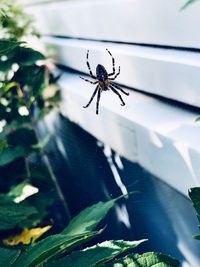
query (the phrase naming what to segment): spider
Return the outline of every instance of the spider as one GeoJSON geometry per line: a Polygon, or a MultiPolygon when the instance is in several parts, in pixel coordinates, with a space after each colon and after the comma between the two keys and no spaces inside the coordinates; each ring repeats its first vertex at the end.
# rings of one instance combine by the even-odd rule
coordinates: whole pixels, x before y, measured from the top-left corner
{"type": "Polygon", "coordinates": [[[97,65],[96,70],[96,76],[92,73],[90,65],[88,60],[89,54],[89,49],[87,52],[86,61],[90,76],[97,81],[91,81],[82,77],[79,78],[83,79],[83,80],[92,84],[97,84],[97,85],[93,93],[91,98],[86,106],[82,107],[87,108],[91,103],[96,94],[97,94],[96,110],[96,114],[98,114],[99,110],[99,104],[101,93],[110,89],[116,94],[117,94],[120,99],[122,103],[121,105],[124,106],[125,104],[118,90],[125,94],[126,95],[130,95],[119,87],[115,82],[110,82],[114,80],[115,80],[120,73],[120,66],[118,72],[115,74],[115,60],[111,53],[108,49],[106,49],[111,57],[112,59],[113,72],[108,74],[108,73],[103,65],[99,64],[97,65]],[[109,77],[113,75],[115,75],[115,76],[111,78],[109,77]]]}

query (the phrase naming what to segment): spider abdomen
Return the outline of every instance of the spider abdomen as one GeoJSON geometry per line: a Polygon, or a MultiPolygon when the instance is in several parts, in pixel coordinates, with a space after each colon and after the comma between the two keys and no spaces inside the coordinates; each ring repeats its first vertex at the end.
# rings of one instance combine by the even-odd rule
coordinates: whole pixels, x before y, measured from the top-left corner
{"type": "Polygon", "coordinates": [[[108,78],[108,74],[104,66],[100,64],[98,64],[96,68],[96,75],[98,80],[102,82],[106,81],[108,78]]]}

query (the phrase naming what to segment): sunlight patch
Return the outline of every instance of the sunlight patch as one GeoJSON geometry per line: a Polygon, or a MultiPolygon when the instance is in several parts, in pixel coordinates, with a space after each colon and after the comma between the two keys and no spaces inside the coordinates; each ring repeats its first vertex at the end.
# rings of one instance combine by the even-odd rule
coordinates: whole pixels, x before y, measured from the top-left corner
{"type": "Polygon", "coordinates": [[[38,193],[39,190],[37,190],[39,189],[29,184],[28,184],[26,185],[25,185],[22,191],[22,194],[14,199],[14,202],[17,203],[21,202],[22,201],[28,197],[34,194],[38,193]]]}

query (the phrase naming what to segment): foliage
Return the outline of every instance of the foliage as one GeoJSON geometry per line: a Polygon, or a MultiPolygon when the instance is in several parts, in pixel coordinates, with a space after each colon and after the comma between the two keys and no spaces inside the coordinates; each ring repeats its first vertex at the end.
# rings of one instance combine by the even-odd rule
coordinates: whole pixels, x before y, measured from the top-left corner
{"type": "Polygon", "coordinates": [[[48,264],[45,265],[48,266],[56,266],[60,267],[63,266],[68,267],[72,266],[76,267],[80,266],[83,267],[94,266],[98,266],[112,260],[115,257],[138,246],[140,244],[146,241],[146,240],[133,241],[115,240],[109,240],[111,241],[106,241],[91,247],[89,247],[83,250],[76,251],[65,257],[52,263],[48,264]]]}
{"type": "MultiPolygon", "coordinates": [[[[1,185],[0,196],[0,226],[1,236],[5,237],[3,241],[4,245],[16,246],[20,243],[28,243],[33,242],[43,234],[50,226],[41,228],[25,229],[37,226],[39,224],[50,223],[50,219],[45,218],[48,214],[48,206],[52,204],[56,197],[54,187],[52,183],[48,181],[50,176],[47,166],[43,163],[35,162],[34,156],[42,157],[45,153],[44,148],[50,138],[49,134],[45,139],[41,140],[37,132],[36,122],[41,119],[53,109],[59,103],[59,88],[55,86],[56,90],[48,94],[48,85],[52,89],[53,83],[56,79],[51,72],[46,64],[45,57],[39,52],[27,47],[26,43],[19,41],[28,31],[28,19],[17,6],[9,1],[7,3],[3,1],[2,7],[7,12],[1,12],[1,27],[3,29],[4,38],[0,40],[0,181],[1,185]],[[18,16],[22,16],[21,17],[20,27],[18,24],[18,16]],[[50,94],[50,98],[45,96],[50,94]],[[37,108],[37,114],[34,113],[37,108]]],[[[11,263],[14,262],[13,258],[19,256],[19,250],[9,250],[2,248],[0,251],[1,261],[0,265],[4,264],[4,260],[11,263]],[[6,253],[11,251],[10,255],[8,258],[6,253]]]]}
{"type": "Polygon", "coordinates": [[[0,231],[5,230],[12,229],[16,227],[16,226],[24,221],[29,218],[29,217],[38,213],[38,210],[34,207],[25,203],[21,203],[17,204],[4,195],[2,194],[0,197],[0,231]]]}
{"type": "Polygon", "coordinates": [[[9,39],[10,40],[4,39],[2,39],[0,43],[0,56],[6,55],[5,54],[10,52],[15,48],[19,46],[19,45],[24,42],[21,42],[13,41],[9,39]]]}
{"type": "MultiPolygon", "coordinates": [[[[73,248],[78,248],[85,243],[98,235],[102,233],[103,229],[95,231],[96,227],[114,205],[119,198],[118,198],[105,202],[100,202],[80,212],[66,228],[64,231],[59,234],[51,235],[41,240],[30,245],[19,255],[19,251],[16,247],[16,256],[11,265],[14,267],[22,267],[40,266],[44,263],[46,267],[60,266],[90,267],[95,266],[115,266],[111,262],[118,256],[136,247],[147,240],[146,239],[135,241],[113,240],[103,242],[94,246],[72,252],[73,248]],[[92,211],[90,216],[85,217],[85,215],[88,211],[92,211]],[[81,226],[85,224],[85,228],[81,226]],[[54,262],[55,258],[57,262],[54,262]]],[[[136,254],[129,255],[133,263],[141,262],[148,256],[148,262],[153,263],[162,263],[162,266],[178,266],[179,262],[171,257],[166,255],[154,253],[140,255],[136,254]]],[[[126,260],[125,258],[121,258],[120,261],[126,260]]],[[[152,265],[141,265],[144,266],[154,266],[152,265]]],[[[0,259],[0,266],[1,264],[1,257],[0,259]]]]}
{"type": "MultiPolygon", "coordinates": [[[[197,213],[197,217],[200,224],[200,188],[200,187],[193,187],[195,188],[191,188],[189,191],[189,195],[193,203],[195,209],[197,213]]],[[[193,236],[193,238],[200,240],[200,233],[199,235],[193,236]]],[[[199,229],[200,227],[200,226],[199,224],[199,229]]]]}
{"type": "MultiPolygon", "coordinates": [[[[30,162],[30,156],[43,154],[45,146],[50,137],[40,140],[37,133],[36,121],[43,118],[42,114],[46,114],[52,110],[57,103],[58,99],[48,101],[48,98],[44,99],[43,92],[47,90],[53,77],[45,63],[45,57],[39,52],[27,47],[20,42],[11,40],[0,40],[0,53],[2,56],[0,62],[0,75],[1,79],[0,90],[0,122],[3,126],[0,132],[0,181],[4,186],[6,176],[7,186],[3,188],[1,193],[10,198],[10,202],[15,200],[11,198],[13,187],[19,193],[18,197],[23,194],[24,185],[32,185],[37,187],[37,193],[39,190],[38,200],[39,202],[41,194],[45,195],[49,195],[49,183],[45,186],[33,175],[37,168],[37,174],[44,180],[49,179],[49,174],[42,165],[38,163],[30,162]],[[33,113],[36,106],[38,114],[36,117],[33,113]],[[39,60],[44,60],[43,64],[38,64],[39,60]],[[15,173],[14,175],[12,166],[15,166],[15,173]],[[23,187],[19,186],[19,182],[23,187]],[[15,64],[15,69],[12,68],[15,64]]],[[[46,215],[44,212],[40,213],[40,205],[37,205],[35,215],[31,216],[32,220],[27,217],[30,226],[36,226],[43,218],[42,214],[46,215]]],[[[32,205],[32,198],[25,204],[30,206],[30,212],[32,205]]],[[[13,202],[13,208],[18,206],[13,202]]],[[[13,227],[20,226],[16,223],[13,227]]],[[[21,204],[18,205],[20,209],[21,204]]],[[[56,91],[54,95],[58,93],[56,91]]]]}
{"type": "Polygon", "coordinates": [[[124,266],[131,267],[136,267],[140,266],[145,267],[174,267],[179,265],[179,261],[174,258],[164,255],[160,253],[152,252],[148,252],[141,255],[137,254],[132,254],[125,257],[121,259],[117,260],[110,264],[108,264],[108,267],[112,267],[110,266],[116,267],[120,267],[124,266]]]}
{"type": "Polygon", "coordinates": [[[5,37],[3,38],[8,38],[17,40],[22,38],[25,36],[32,35],[39,36],[38,32],[37,31],[32,25],[33,19],[24,12],[18,0],[12,1],[14,0],[0,0],[0,31],[1,33],[0,38],[5,37]]]}
{"type": "Polygon", "coordinates": [[[9,249],[0,247],[0,253],[1,259],[0,257],[1,266],[8,266],[8,267],[12,265],[18,257],[20,254],[20,250],[18,249],[12,250],[14,249],[9,249]]]}

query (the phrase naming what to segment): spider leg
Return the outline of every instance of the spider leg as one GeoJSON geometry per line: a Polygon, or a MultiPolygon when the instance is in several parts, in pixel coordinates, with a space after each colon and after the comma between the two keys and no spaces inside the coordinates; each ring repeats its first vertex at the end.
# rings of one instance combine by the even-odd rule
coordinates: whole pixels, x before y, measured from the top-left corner
{"type": "Polygon", "coordinates": [[[118,72],[113,78],[109,78],[109,80],[115,80],[120,73],[120,65],[119,68],[118,72]]]}
{"type": "Polygon", "coordinates": [[[86,106],[82,106],[85,108],[87,108],[89,106],[97,92],[99,87],[97,86],[95,89],[95,90],[90,100],[86,106]]]}
{"type": "Polygon", "coordinates": [[[115,89],[111,84],[110,86],[109,86],[114,93],[117,94],[120,99],[122,103],[121,105],[124,106],[125,104],[125,103],[122,98],[118,91],[116,90],[115,89]]]}
{"type": "Polygon", "coordinates": [[[111,53],[108,49],[106,49],[112,58],[113,72],[107,75],[110,76],[111,76],[115,74],[115,60],[111,53]]]}
{"type": "Polygon", "coordinates": [[[87,50],[86,63],[89,70],[90,76],[95,79],[96,79],[96,76],[94,76],[91,70],[91,68],[88,60],[89,56],[89,50],[87,50]]]}
{"type": "Polygon", "coordinates": [[[79,77],[82,79],[87,82],[91,83],[92,84],[97,84],[99,82],[97,81],[94,82],[89,80],[82,77],[79,77]]]}
{"type": "Polygon", "coordinates": [[[126,92],[117,85],[115,83],[111,82],[109,83],[115,88],[119,90],[123,93],[128,96],[130,94],[126,92]]]}
{"type": "Polygon", "coordinates": [[[101,90],[99,87],[98,95],[97,96],[96,109],[96,113],[98,116],[99,104],[101,94],[101,90]]]}

